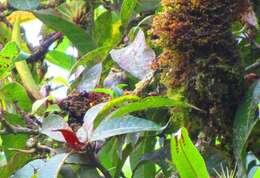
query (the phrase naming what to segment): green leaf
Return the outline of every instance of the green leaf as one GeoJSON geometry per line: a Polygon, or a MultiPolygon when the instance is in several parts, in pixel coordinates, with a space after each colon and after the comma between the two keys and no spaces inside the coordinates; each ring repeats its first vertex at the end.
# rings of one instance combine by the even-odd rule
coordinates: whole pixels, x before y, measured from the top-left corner
{"type": "Polygon", "coordinates": [[[29,10],[38,9],[36,8],[40,5],[40,1],[38,0],[8,0],[9,4],[13,7],[17,9],[24,10],[29,10]]]}
{"type": "Polygon", "coordinates": [[[106,103],[100,103],[92,107],[85,113],[83,121],[84,121],[83,125],[78,130],[76,134],[80,141],[83,142],[87,142],[89,140],[94,128],[93,127],[94,122],[98,113],[102,110],[106,103]]]}
{"type": "Polygon", "coordinates": [[[98,158],[103,166],[109,171],[112,176],[114,176],[116,171],[116,168],[118,164],[119,157],[117,151],[118,153],[118,143],[116,138],[108,140],[102,147],[98,153],[98,158]]]}
{"type": "Polygon", "coordinates": [[[100,63],[96,65],[89,69],[90,68],[87,68],[82,72],[80,76],[80,80],[77,86],[77,91],[82,92],[87,91],[87,92],[94,89],[98,84],[99,83],[102,71],[102,63],[100,63]]]}
{"type": "Polygon", "coordinates": [[[101,47],[99,48],[98,48],[89,52],[79,59],[77,63],[72,67],[71,74],[75,72],[77,68],[81,65],[83,65],[87,68],[90,68],[97,64],[102,62],[107,56],[109,51],[112,48],[108,47],[101,47]]]}
{"type": "Polygon", "coordinates": [[[114,118],[119,117],[132,112],[139,111],[147,109],[162,107],[186,107],[188,106],[185,102],[178,100],[171,99],[163,97],[157,96],[151,96],[153,97],[148,97],[139,101],[128,104],[129,105],[121,106],[120,108],[113,112],[109,116],[109,118],[114,118]]]}
{"type": "Polygon", "coordinates": [[[9,74],[10,74],[13,68],[14,68],[14,64],[15,58],[19,53],[20,51],[17,45],[16,46],[16,42],[10,42],[5,45],[5,46],[0,52],[0,79],[4,78],[5,77],[9,74]]]}
{"type": "Polygon", "coordinates": [[[100,124],[94,131],[91,137],[91,141],[101,140],[114,136],[130,133],[140,132],[147,131],[161,131],[165,128],[158,125],[151,121],[136,117],[129,115],[120,118],[103,120],[100,124]]]}
{"type": "Polygon", "coordinates": [[[92,167],[82,166],[78,169],[80,170],[77,170],[76,175],[77,178],[102,178],[98,173],[97,169],[92,167]]]}
{"type": "Polygon", "coordinates": [[[14,172],[25,164],[27,163],[30,158],[31,157],[27,155],[29,154],[21,153],[15,153],[15,154],[8,162],[6,166],[2,167],[0,167],[0,169],[1,177],[6,178],[10,177],[14,172]]]}
{"type": "Polygon", "coordinates": [[[124,0],[122,4],[121,10],[120,12],[122,24],[125,26],[127,25],[133,14],[134,9],[136,5],[136,0],[124,0]]]}
{"type": "Polygon", "coordinates": [[[258,104],[260,103],[260,97],[259,99],[260,93],[260,80],[256,82],[250,87],[241,103],[238,108],[235,116],[234,125],[233,145],[235,157],[236,157],[237,161],[242,161],[242,153],[245,147],[246,142],[251,132],[259,119],[258,114],[257,116],[256,112],[258,108],[258,104]]]}
{"type": "Polygon", "coordinates": [[[109,46],[113,47],[120,39],[121,35],[120,33],[119,26],[121,25],[120,20],[115,13],[113,13],[109,11],[103,13],[96,19],[95,23],[94,34],[96,43],[97,41],[98,46],[109,46]]]}
{"type": "Polygon", "coordinates": [[[156,139],[155,138],[147,139],[141,144],[136,147],[135,148],[130,156],[130,158],[131,168],[135,168],[134,172],[132,173],[135,175],[131,176],[135,178],[156,177],[155,175],[156,173],[155,164],[151,162],[145,162],[142,164],[138,164],[140,159],[142,159],[142,156],[146,153],[152,152],[154,149],[156,143],[156,139]]]}
{"type": "Polygon", "coordinates": [[[55,114],[51,114],[47,116],[49,117],[44,118],[43,121],[42,125],[41,132],[42,133],[48,136],[57,141],[64,142],[65,142],[63,135],[59,132],[54,132],[53,130],[61,129],[69,127],[67,123],[61,116],[55,114]]]}
{"type": "MultiPolygon", "coordinates": [[[[15,154],[15,152],[13,151],[8,150],[9,148],[24,149],[25,149],[26,142],[29,137],[28,135],[24,134],[7,134],[1,136],[2,140],[2,147],[8,160],[10,160],[15,154]]],[[[19,116],[15,114],[4,112],[3,115],[6,121],[13,125],[25,126],[25,123],[23,119],[19,116]]]]}
{"type": "Polygon", "coordinates": [[[71,153],[61,153],[63,154],[59,154],[52,157],[48,160],[47,160],[46,164],[39,169],[38,173],[37,178],[57,178],[62,165],[63,165],[66,159],[70,154],[71,153]]]}
{"type": "Polygon", "coordinates": [[[207,170],[206,165],[202,157],[199,152],[193,144],[190,138],[189,138],[187,130],[184,128],[182,128],[172,137],[171,142],[171,151],[172,159],[179,173],[181,178],[209,178],[209,176],[207,170]]]}
{"type": "Polygon", "coordinates": [[[49,52],[48,52],[45,59],[54,64],[66,70],[70,71],[72,67],[75,63],[76,62],[75,58],[62,52],[54,50],[53,50],[49,52]]]}
{"type": "Polygon", "coordinates": [[[32,104],[32,103],[26,91],[23,87],[23,86],[17,83],[8,83],[0,88],[0,97],[4,99],[8,102],[12,103],[17,102],[18,106],[22,109],[27,112],[30,111],[32,104]]]}
{"type": "Polygon", "coordinates": [[[107,103],[103,108],[98,114],[95,119],[94,123],[94,127],[95,129],[104,118],[105,118],[112,108],[114,108],[114,107],[129,101],[136,101],[140,99],[138,96],[128,95],[124,95],[126,96],[123,96],[113,99],[108,102],[107,103]]]}
{"type": "Polygon", "coordinates": [[[45,12],[41,11],[36,11],[38,12],[34,12],[34,15],[49,27],[53,28],[54,30],[62,32],[62,33],[68,37],[68,38],[82,54],[85,54],[91,50],[92,50],[96,47],[95,46],[91,38],[83,29],[72,23],[58,16],[53,15],[46,11],[45,12]]]}
{"type": "Polygon", "coordinates": [[[44,167],[45,162],[41,159],[37,159],[35,160],[34,160],[28,163],[20,169],[17,171],[16,172],[12,177],[13,178],[31,178],[35,175],[35,171],[36,171],[42,167],[43,165],[44,167]]]}

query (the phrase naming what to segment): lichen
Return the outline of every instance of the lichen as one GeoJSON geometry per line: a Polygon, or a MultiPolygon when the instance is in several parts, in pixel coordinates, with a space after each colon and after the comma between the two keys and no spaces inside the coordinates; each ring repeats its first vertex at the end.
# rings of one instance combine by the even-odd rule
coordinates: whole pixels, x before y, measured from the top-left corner
{"type": "Polygon", "coordinates": [[[156,44],[161,47],[163,51],[158,60],[161,72],[161,82],[167,87],[170,98],[177,93],[181,93],[187,101],[203,110],[203,112],[192,110],[179,111],[173,110],[173,120],[183,124],[195,130],[200,129],[193,126],[199,124],[202,129],[210,135],[220,138],[228,138],[231,131],[232,121],[237,104],[243,92],[243,76],[239,53],[235,40],[230,29],[232,24],[238,17],[240,0],[162,0],[163,10],[154,18],[153,22],[152,33],[157,37],[156,44]],[[179,112],[189,113],[184,115],[179,112]]]}

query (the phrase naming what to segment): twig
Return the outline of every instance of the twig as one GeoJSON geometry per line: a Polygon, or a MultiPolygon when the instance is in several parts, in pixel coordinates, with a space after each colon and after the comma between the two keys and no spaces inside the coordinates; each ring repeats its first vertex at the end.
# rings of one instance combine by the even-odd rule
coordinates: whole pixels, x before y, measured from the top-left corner
{"type": "MultiPolygon", "coordinates": [[[[260,67],[260,60],[259,58],[256,62],[246,67],[245,70],[247,72],[255,69],[259,67],[260,67]]],[[[260,50],[260,46],[259,44],[259,48],[260,50]]]]}
{"type": "Polygon", "coordinates": [[[22,111],[20,107],[18,105],[16,101],[14,104],[17,112],[19,113],[28,125],[30,128],[35,128],[33,127],[38,126],[37,123],[35,123],[33,119],[32,119],[30,115],[22,111]]]}
{"type": "Polygon", "coordinates": [[[31,154],[36,152],[36,149],[35,148],[27,149],[22,149],[12,148],[8,148],[9,151],[14,151],[28,154],[31,154]]]}
{"type": "Polygon", "coordinates": [[[4,112],[0,111],[0,120],[2,124],[4,127],[4,129],[0,130],[0,134],[9,134],[11,133],[16,134],[21,133],[32,134],[36,134],[39,132],[36,130],[32,129],[19,126],[15,126],[11,124],[3,118],[3,113],[4,112]]]}
{"type": "Polygon", "coordinates": [[[49,37],[42,43],[40,47],[37,51],[38,52],[36,52],[27,58],[27,62],[32,63],[30,62],[35,62],[39,60],[42,60],[47,52],[48,52],[48,48],[57,40],[61,40],[63,37],[62,33],[61,32],[57,32],[55,33],[50,35],[50,37],[49,37]]]}

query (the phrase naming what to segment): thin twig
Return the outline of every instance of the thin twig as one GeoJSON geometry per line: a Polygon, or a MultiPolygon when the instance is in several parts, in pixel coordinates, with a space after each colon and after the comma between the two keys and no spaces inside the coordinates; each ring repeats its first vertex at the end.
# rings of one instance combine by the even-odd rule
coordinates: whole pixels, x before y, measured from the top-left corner
{"type": "Polygon", "coordinates": [[[0,120],[4,128],[5,129],[0,130],[0,134],[8,134],[12,133],[15,134],[21,133],[32,134],[37,134],[38,132],[37,130],[23,127],[19,126],[15,126],[11,124],[6,120],[4,119],[3,115],[3,111],[0,111],[0,120]]]}
{"type": "MultiPolygon", "coordinates": [[[[247,72],[255,69],[259,67],[260,67],[260,60],[259,58],[256,62],[246,67],[245,70],[247,72]]],[[[259,49],[260,49],[260,48],[259,47],[259,49]]]]}

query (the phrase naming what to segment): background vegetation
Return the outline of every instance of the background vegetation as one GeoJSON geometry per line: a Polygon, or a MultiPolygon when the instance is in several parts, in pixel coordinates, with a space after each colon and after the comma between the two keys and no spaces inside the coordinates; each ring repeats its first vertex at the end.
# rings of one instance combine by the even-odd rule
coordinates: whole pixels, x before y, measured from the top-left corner
{"type": "Polygon", "coordinates": [[[259,120],[260,92],[259,68],[260,64],[260,37],[258,20],[260,16],[260,0],[209,0],[40,0],[0,0],[0,178],[53,178],[57,177],[98,178],[102,177],[111,178],[129,177],[140,178],[169,177],[192,178],[224,177],[260,178],[260,124],[259,120]],[[37,27],[41,29],[39,34],[35,34],[37,27]]]}

